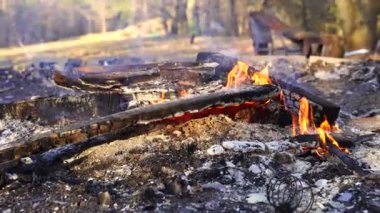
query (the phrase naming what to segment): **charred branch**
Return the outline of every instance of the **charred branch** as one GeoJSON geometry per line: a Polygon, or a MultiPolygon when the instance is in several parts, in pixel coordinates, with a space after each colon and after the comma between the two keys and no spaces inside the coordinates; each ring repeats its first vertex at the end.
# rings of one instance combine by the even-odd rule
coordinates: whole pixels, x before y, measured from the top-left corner
{"type": "MultiPolygon", "coordinates": [[[[334,139],[338,142],[340,146],[345,147],[353,147],[358,144],[366,141],[372,139],[373,135],[375,134],[361,135],[362,136],[355,135],[353,136],[342,133],[331,133],[334,139]]],[[[320,138],[318,134],[308,134],[306,135],[298,135],[292,138],[292,141],[299,142],[299,143],[308,142],[315,142],[320,140],[320,138]]]]}

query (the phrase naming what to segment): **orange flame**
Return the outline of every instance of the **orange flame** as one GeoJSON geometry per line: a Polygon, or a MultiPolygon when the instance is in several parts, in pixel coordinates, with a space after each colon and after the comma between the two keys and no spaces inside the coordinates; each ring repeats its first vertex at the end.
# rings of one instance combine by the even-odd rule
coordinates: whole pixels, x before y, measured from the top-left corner
{"type": "Polygon", "coordinates": [[[249,70],[249,65],[243,62],[239,61],[237,63],[228,74],[227,79],[227,83],[226,87],[229,88],[236,88],[249,83],[251,80],[254,85],[258,85],[271,84],[272,82],[269,76],[269,71],[268,67],[265,67],[262,71],[256,72],[254,72],[250,77],[249,70]]]}
{"type": "Polygon", "coordinates": [[[259,72],[255,72],[252,76],[251,78],[255,85],[260,85],[271,84],[272,82],[269,76],[269,69],[267,65],[266,67],[259,72]]]}
{"type": "Polygon", "coordinates": [[[226,87],[229,88],[236,88],[240,86],[249,79],[248,71],[249,67],[246,63],[239,61],[237,63],[228,74],[227,79],[227,83],[226,87]]]}
{"type": "Polygon", "coordinates": [[[161,100],[165,100],[166,98],[166,91],[164,90],[162,90],[161,95],[161,100]]]}
{"type": "MultiPolygon", "coordinates": [[[[327,145],[327,138],[335,146],[341,150],[345,149],[341,147],[340,148],[339,144],[330,133],[336,131],[337,127],[335,126],[331,126],[328,121],[326,117],[325,117],[323,122],[321,123],[319,127],[316,127],[313,118],[314,117],[312,109],[308,101],[304,96],[300,100],[300,107],[298,117],[298,125],[300,134],[309,134],[313,132],[317,132],[322,143],[315,151],[318,156],[321,156],[328,153],[326,149],[327,145]]],[[[293,123],[292,127],[293,127],[292,132],[294,137],[297,133],[297,120],[294,115],[292,118],[293,123]]],[[[347,148],[345,151],[348,152],[347,148]]]]}
{"type": "Polygon", "coordinates": [[[150,104],[156,104],[161,103],[166,101],[166,90],[162,89],[160,97],[160,99],[150,101],[150,104]]]}

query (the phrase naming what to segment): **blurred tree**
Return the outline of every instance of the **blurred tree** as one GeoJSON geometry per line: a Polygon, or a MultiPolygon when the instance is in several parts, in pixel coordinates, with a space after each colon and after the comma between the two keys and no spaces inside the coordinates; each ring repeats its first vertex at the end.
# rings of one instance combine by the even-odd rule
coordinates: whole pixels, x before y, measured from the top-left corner
{"type": "Polygon", "coordinates": [[[376,0],[335,0],[338,11],[338,19],[339,23],[342,28],[344,36],[346,51],[350,51],[365,48],[373,51],[377,41],[377,35],[376,30],[377,26],[377,16],[380,10],[380,1],[376,0]]]}

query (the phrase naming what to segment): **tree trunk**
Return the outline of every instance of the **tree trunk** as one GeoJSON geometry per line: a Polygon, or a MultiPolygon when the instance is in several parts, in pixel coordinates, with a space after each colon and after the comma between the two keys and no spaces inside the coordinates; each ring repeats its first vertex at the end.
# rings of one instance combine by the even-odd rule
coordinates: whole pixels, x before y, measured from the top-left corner
{"type": "Polygon", "coordinates": [[[1,0],[1,10],[5,12],[6,12],[7,8],[7,0],[1,0]]]}
{"type": "Polygon", "coordinates": [[[238,19],[236,11],[236,0],[230,0],[230,16],[231,14],[230,21],[230,25],[229,33],[227,33],[231,36],[237,36],[238,34],[238,19]]]}
{"type": "Polygon", "coordinates": [[[351,51],[365,48],[366,49],[373,50],[375,46],[377,40],[376,29],[377,17],[377,13],[380,8],[380,1],[376,0],[335,0],[338,10],[338,19],[342,28],[344,36],[346,51],[351,51]]]}
{"type": "Polygon", "coordinates": [[[307,17],[307,11],[306,11],[307,9],[305,0],[301,0],[302,17],[302,24],[304,29],[307,30],[308,30],[307,17]]]}
{"type": "Polygon", "coordinates": [[[187,11],[187,0],[176,0],[175,7],[175,13],[172,26],[171,31],[172,34],[176,35],[180,33],[182,34],[186,34],[188,31],[188,27],[187,25],[188,23],[186,11],[187,11]]]}

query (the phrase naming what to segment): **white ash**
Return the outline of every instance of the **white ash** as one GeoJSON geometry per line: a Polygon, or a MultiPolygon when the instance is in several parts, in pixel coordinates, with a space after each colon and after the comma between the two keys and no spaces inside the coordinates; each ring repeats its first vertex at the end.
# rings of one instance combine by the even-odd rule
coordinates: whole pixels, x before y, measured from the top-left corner
{"type": "Polygon", "coordinates": [[[313,206],[313,211],[319,212],[320,211],[324,210],[330,205],[337,209],[342,209],[346,206],[342,206],[341,203],[333,201],[334,196],[336,196],[339,192],[341,187],[345,185],[349,185],[354,183],[354,176],[340,176],[342,177],[337,177],[332,180],[321,179],[315,182],[315,187],[312,188],[314,196],[315,202],[313,206]]]}
{"type": "Polygon", "coordinates": [[[279,141],[274,141],[266,142],[265,144],[268,148],[269,152],[280,152],[288,150],[294,148],[298,148],[298,145],[294,143],[288,142],[290,141],[281,140],[279,141]]]}
{"type": "Polygon", "coordinates": [[[320,71],[318,71],[314,73],[314,76],[319,79],[324,80],[338,80],[340,79],[340,75],[338,73],[332,72],[320,71]]]}
{"type": "Polygon", "coordinates": [[[264,203],[268,203],[268,202],[267,198],[266,193],[262,192],[256,192],[258,193],[254,193],[248,194],[248,197],[246,199],[248,203],[253,204],[260,203],[260,202],[264,203]]]}
{"type": "Polygon", "coordinates": [[[311,167],[311,163],[306,161],[300,160],[296,160],[294,163],[290,164],[286,164],[282,165],[284,166],[294,174],[294,176],[300,177],[301,175],[306,173],[311,167]]]}
{"type": "Polygon", "coordinates": [[[18,139],[25,138],[32,136],[32,135],[46,132],[51,129],[48,127],[40,126],[40,125],[33,123],[29,121],[13,120],[0,120],[0,145],[1,145],[14,141],[18,139]]]}
{"type": "Polygon", "coordinates": [[[234,151],[239,152],[247,153],[248,152],[265,152],[265,145],[262,143],[257,141],[253,142],[249,141],[226,141],[222,142],[222,145],[225,149],[234,151]]]}
{"type": "Polygon", "coordinates": [[[356,158],[361,160],[359,161],[367,164],[370,165],[371,169],[375,171],[380,171],[380,137],[378,136],[376,137],[375,137],[371,140],[364,143],[356,147],[352,151],[352,156],[356,158]]]}
{"type": "Polygon", "coordinates": [[[212,189],[217,190],[223,192],[227,190],[226,186],[216,181],[217,182],[211,182],[204,184],[202,184],[202,188],[205,189],[212,189]]]}

